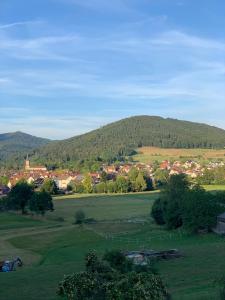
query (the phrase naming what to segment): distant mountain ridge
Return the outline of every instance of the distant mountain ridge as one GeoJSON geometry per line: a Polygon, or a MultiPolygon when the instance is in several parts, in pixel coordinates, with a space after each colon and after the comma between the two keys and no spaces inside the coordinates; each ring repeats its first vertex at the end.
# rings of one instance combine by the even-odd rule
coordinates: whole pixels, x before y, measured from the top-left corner
{"type": "Polygon", "coordinates": [[[16,132],[0,134],[0,161],[4,161],[13,156],[17,157],[18,156],[24,155],[32,150],[41,146],[45,145],[50,142],[50,140],[38,137],[33,136],[19,131],[16,132]]]}
{"type": "Polygon", "coordinates": [[[112,123],[98,129],[82,135],[73,137],[62,141],[52,142],[35,150],[33,153],[34,160],[49,164],[54,163],[64,166],[69,165],[75,161],[88,159],[95,160],[112,161],[131,154],[139,147],[144,146],[153,146],[165,148],[225,148],[225,130],[204,124],[174,119],[151,116],[135,116],[112,123]]]}

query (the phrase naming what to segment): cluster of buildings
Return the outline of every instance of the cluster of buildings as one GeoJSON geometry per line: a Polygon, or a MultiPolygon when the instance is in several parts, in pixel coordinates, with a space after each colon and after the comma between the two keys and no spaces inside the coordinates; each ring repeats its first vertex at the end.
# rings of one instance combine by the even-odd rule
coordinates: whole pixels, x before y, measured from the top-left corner
{"type": "MultiPolygon", "coordinates": [[[[126,163],[107,165],[102,165],[100,172],[93,172],[88,174],[91,176],[94,185],[100,183],[102,171],[106,173],[108,180],[114,180],[118,175],[126,177],[132,168],[136,167],[135,168],[140,171],[144,171],[148,176],[154,180],[154,174],[157,169],[164,170],[168,171],[168,175],[182,174],[182,173],[187,175],[194,179],[204,174],[204,172],[207,168],[209,170],[224,166],[225,166],[224,162],[211,162],[206,166],[201,166],[201,164],[195,161],[191,160],[184,162],[179,161],[171,162],[168,160],[163,160],[157,167],[151,163],[147,164],[141,163],[126,163]]],[[[36,188],[40,187],[46,179],[50,179],[54,181],[59,190],[66,190],[69,184],[73,182],[81,182],[84,180],[84,176],[80,172],[64,170],[50,171],[44,166],[37,166],[31,167],[28,157],[25,162],[25,166],[23,171],[11,172],[9,175],[8,173],[9,179],[7,186],[0,186],[0,195],[7,194],[12,187],[18,182],[25,179],[28,183],[33,184],[36,188]]]]}

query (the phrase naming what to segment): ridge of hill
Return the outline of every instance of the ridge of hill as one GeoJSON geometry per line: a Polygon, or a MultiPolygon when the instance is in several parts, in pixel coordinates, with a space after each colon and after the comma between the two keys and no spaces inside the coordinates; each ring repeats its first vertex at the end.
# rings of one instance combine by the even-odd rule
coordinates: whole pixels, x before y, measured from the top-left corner
{"type": "Polygon", "coordinates": [[[18,131],[16,132],[6,133],[0,134],[0,161],[4,162],[5,161],[13,157],[19,157],[23,155],[25,155],[32,150],[41,146],[45,145],[50,142],[50,140],[38,137],[18,131]]]}
{"type": "Polygon", "coordinates": [[[135,116],[117,121],[82,135],[59,141],[54,141],[47,144],[34,150],[32,154],[33,160],[48,164],[55,164],[58,166],[70,166],[74,161],[92,160],[114,161],[125,157],[134,154],[136,148],[146,146],[152,146],[164,148],[196,148],[223,149],[225,146],[225,130],[205,124],[168,118],[164,118],[155,116],[135,116]]]}

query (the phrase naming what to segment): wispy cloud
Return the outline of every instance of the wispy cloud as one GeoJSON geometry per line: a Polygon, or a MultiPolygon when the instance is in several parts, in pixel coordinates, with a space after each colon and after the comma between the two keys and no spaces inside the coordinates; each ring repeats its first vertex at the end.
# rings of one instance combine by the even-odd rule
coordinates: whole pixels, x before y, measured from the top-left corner
{"type": "Polygon", "coordinates": [[[0,24],[0,30],[2,29],[6,29],[20,26],[24,26],[36,24],[40,24],[42,22],[40,21],[20,21],[22,22],[17,22],[4,24],[0,24]]]}

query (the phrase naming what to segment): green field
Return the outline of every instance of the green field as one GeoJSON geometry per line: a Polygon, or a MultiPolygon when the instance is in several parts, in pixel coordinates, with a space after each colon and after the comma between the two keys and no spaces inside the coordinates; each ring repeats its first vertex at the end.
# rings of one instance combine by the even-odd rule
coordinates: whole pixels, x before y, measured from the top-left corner
{"type": "Polygon", "coordinates": [[[225,161],[225,149],[218,150],[216,149],[184,149],[168,148],[148,147],[137,148],[137,154],[133,156],[134,161],[138,161],[144,163],[148,163],[156,161],[160,162],[164,160],[174,161],[177,160],[187,160],[192,159],[201,163],[206,163],[210,161],[214,161],[221,160],[225,161]]]}
{"type": "Polygon", "coordinates": [[[19,255],[25,262],[24,267],[12,273],[0,273],[0,299],[9,300],[34,300],[38,299],[45,300],[59,299],[56,294],[57,284],[66,274],[84,269],[83,260],[84,256],[89,250],[94,249],[100,254],[109,249],[133,250],[138,249],[165,249],[176,248],[183,252],[183,257],[179,259],[159,262],[158,267],[160,272],[174,299],[180,300],[185,299],[218,299],[218,290],[215,284],[215,280],[225,273],[225,238],[212,234],[196,236],[191,236],[181,231],[169,232],[155,225],[149,216],[150,209],[158,193],[151,193],[120,195],[100,195],[96,196],[54,198],[55,212],[47,214],[45,218],[24,217],[20,215],[4,213],[0,214],[0,259],[8,258],[19,255]],[[81,226],[73,225],[75,211],[83,208],[87,217],[96,219],[98,223],[81,226]]]}

